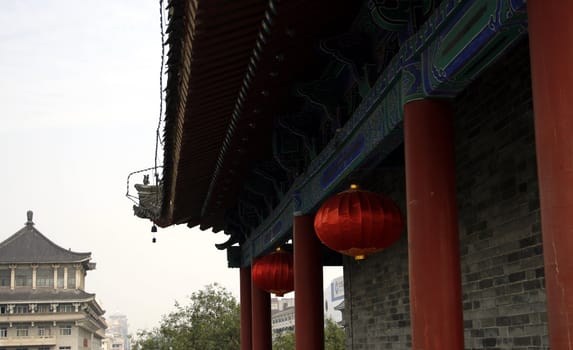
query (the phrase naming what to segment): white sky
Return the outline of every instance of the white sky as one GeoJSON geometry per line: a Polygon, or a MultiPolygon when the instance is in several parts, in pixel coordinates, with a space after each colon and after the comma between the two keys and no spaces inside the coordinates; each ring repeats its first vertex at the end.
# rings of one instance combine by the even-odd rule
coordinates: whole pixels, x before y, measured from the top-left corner
{"type": "MultiPolygon", "coordinates": [[[[171,310],[175,300],[185,301],[186,296],[210,283],[218,282],[238,297],[239,286],[238,269],[228,269],[225,252],[216,250],[213,244],[225,241],[227,236],[180,226],[158,231],[156,244],[151,243],[151,223],[133,216],[131,203],[125,196],[127,175],[133,171],[153,166],[155,130],[159,111],[159,77],[160,59],[159,0],[0,0],[0,184],[0,242],[24,226],[27,209],[34,210],[35,227],[57,244],[75,251],[90,251],[98,269],[87,274],[86,291],[95,293],[108,315],[117,312],[128,315],[130,331],[157,326],[162,315],[171,310]]],[[[342,273],[339,267],[325,271],[325,284],[342,273]]]]}

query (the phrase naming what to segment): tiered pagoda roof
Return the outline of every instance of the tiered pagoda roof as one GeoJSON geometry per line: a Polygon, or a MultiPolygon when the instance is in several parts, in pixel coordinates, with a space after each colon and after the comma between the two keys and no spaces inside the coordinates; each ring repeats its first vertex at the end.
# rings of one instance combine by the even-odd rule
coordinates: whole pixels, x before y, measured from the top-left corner
{"type": "Polygon", "coordinates": [[[4,241],[0,243],[0,264],[51,263],[82,263],[88,269],[92,269],[94,264],[87,264],[91,257],[91,253],[85,253],[75,252],[61,247],[50,240],[34,227],[32,219],[33,213],[28,210],[28,220],[23,228],[8,238],[4,241]]]}
{"type": "Polygon", "coordinates": [[[29,289],[18,289],[2,292],[2,302],[17,302],[32,301],[36,303],[41,303],[43,302],[48,303],[71,302],[87,302],[95,300],[95,294],[86,292],[78,289],[42,289],[31,290],[29,289]]]}

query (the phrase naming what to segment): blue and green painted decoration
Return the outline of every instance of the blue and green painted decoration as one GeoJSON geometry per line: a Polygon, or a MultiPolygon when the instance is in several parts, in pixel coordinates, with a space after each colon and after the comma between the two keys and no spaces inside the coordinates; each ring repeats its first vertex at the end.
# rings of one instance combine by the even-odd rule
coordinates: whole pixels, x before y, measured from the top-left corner
{"type": "MultiPolygon", "coordinates": [[[[351,118],[312,162],[275,209],[242,245],[241,265],[248,265],[251,259],[268,251],[279,242],[283,242],[292,228],[292,214],[312,213],[322,201],[336,191],[347,176],[364,164],[375,154],[388,154],[402,143],[403,105],[410,101],[426,98],[451,98],[457,95],[487,67],[522,38],[527,31],[526,0],[443,0],[437,7],[433,1],[395,1],[372,0],[368,5],[373,21],[382,28],[408,34],[408,38],[401,38],[400,50],[392,59],[369,90],[351,118]],[[428,18],[420,25],[415,21],[424,16],[428,18]],[[412,2],[414,11],[409,7],[412,2]]],[[[339,51],[331,54],[343,56],[339,51]]]]}

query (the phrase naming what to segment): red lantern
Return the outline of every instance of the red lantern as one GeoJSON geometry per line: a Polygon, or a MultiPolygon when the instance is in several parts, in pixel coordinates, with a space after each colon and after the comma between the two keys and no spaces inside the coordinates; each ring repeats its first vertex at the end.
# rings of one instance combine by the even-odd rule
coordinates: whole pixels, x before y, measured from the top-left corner
{"type": "Polygon", "coordinates": [[[286,293],[290,292],[294,290],[293,254],[279,249],[278,250],[266,256],[260,258],[256,260],[252,267],[252,279],[254,284],[259,288],[268,292],[276,294],[278,296],[282,296],[286,293]]]}
{"type": "Polygon", "coordinates": [[[393,201],[379,194],[367,191],[358,190],[357,185],[352,185],[349,190],[334,195],[325,202],[318,211],[315,217],[314,226],[318,237],[328,247],[343,254],[353,256],[358,260],[363,259],[367,255],[385,249],[398,240],[403,229],[403,220],[400,210],[393,201]]]}

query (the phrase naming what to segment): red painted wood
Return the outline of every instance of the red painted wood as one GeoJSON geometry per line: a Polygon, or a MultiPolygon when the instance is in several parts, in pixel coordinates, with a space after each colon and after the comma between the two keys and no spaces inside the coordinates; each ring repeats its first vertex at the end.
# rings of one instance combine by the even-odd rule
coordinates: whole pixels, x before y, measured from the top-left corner
{"type": "Polygon", "coordinates": [[[544,254],[549,336],[551,350],[573,349],[573,44],[573,18],[569,14],[573,13],[573,1],[550,1],[530,0],[528,4],[530,49],[533,97],[542,231],[544,254]]]}
{"type": "Polygon", "coordinates": [[[256,287],[255,285],[251,284],[252,322],[252,350],[272,350],[271,331],[270,295],[270,294],[256,287]]]}
{"type": "Polygon", "coordinates": [[[240,350],[251,350],[252,346],[251,337],[252,333],[251,320],[252,311],[251,296],[251,268],[250,267],[242,267],[240,270],[240,350]]]}
{"type": "Polygon", "coordinates": [[[452,115],[450,106],[448,101],[422,100],[406,103],[404,121],[407,205],[407,219],[409,252],[410,304],[412,340],[412,350],[455,350],[464,348],[458,227],[457,208],[456,202],[452,115]]]}
{"type": "Polygon", "coordinates": [[[321,245],[314,231],[314,217],[310,215],[294,216],[293,241],[294,250],[295,314],[295,350],[324,350],[324,345],[323,282],[323,275],[321,259],[321,245]]]}

